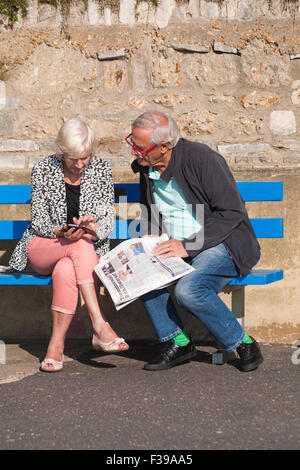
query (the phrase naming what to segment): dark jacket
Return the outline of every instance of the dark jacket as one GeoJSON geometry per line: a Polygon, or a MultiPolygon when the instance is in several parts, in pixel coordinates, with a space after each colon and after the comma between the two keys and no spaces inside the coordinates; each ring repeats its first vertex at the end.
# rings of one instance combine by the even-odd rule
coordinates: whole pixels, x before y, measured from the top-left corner
{"type": "MultiPolygon", "coordinates": [[[[204,208],[204,223],[199,219],[203,226],[200,232],[182,242],[189,256],[193,257],[205,250],[223,242],[233,259],[240,275],[246,275],[260,258],[260,248],[248,216],[247,212],[232,174],[224,158],[206,145],[181,138],[173,149],[169,165],[161,175],[162,179],[167,182],[173,177],[181,190],[188,204],[190,204],[195,215],[197,216],[196,205],[202,204],[204,208]],[[191,242],[202,239],[202,243],[190,248],[191,242]]],[[[156,224],[159,228],[159,233],[163,232],[162,220],[152,207],[152,214],[149,205],[154,204],[153,191],[153,182],[148,176],[149,167],[141,167],[136,160],[132,164],[132,169],[135,173],[140,172],[141,203],[148,208],[147,215],[149,223],[152,215],[151,224],[151,232],[158,233],[153,228],[156,224]]]]}

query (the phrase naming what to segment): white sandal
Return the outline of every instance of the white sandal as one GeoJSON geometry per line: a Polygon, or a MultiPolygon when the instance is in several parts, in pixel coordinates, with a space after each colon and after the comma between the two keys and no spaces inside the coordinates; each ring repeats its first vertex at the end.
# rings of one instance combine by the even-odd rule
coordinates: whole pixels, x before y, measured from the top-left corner
{"type": "Polygon", "coordinates": [[[40,370],[44,372],[58,372],[62,370],[63,368],[63,359],[62,357],[62,361],[57,361],[53,359],[49,358],[47,358],[42,361],[40,366],[40,370]],[[49,364],[53,366],[53,368],[49,368],[45,366],[48,364],[49,364]]]}
{"type": "Polygon", "coordinates": [[[107,343],[100,341],[94,334],[92,340],[92,345],[95,350],[101,350],[105,352],[113,353],[118,352],[122,352],[128,350],[129,348],[128,344],[125,342],[124,338],[117,337],[112,341],[107,343]],[[126,344],[127,348],[120,348],[120,344],[126,344]]]}

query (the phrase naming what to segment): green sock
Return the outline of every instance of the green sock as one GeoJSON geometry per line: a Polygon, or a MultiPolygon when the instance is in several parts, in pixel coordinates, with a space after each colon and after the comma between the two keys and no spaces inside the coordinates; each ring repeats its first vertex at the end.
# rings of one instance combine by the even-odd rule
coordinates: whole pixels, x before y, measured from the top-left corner
{"type": "Polygon", "coordinates": [[[174,344],[178,345],[179,346],[183,346],[187,345],[190,341],[190,340],[185,330],[182,330],[179,334],[174,337],[173,340],[174,344]]]}
{"type": "Polygon", "coordinates": [[[248,344],[254,343],[253,342],[253,341],[250,336],[246,333],[245,332],[242,342],[248,344]]]}

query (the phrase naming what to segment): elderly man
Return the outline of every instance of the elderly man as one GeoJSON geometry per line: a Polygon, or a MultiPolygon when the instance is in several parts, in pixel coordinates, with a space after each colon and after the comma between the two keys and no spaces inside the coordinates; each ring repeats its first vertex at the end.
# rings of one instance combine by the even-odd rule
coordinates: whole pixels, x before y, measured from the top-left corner
{"type": "MultiPolygon", "coordinates": [[[[257,262],[260,256],[260,248],[235,182],[224,158],[204,144],[194,142],[181,138],[179,128],[172,118],[163,113],[155,111],[147,111],[137,118],[132,125],[132,133],[124,139],[132,148],[132,154],[137,157],[132,164],[133,172],[140,172],[141,202],[147,210],[148,234],[166,232],[169,236],[169,240],[158,245],[153,253],[164,258],[175,256],[181,257],[196,269],[178,281],[175,288],[176,303],[198,318],[224,347],[228,351],[236,350],[240,358],[241,370],[246,371],[256,369],[263,360],[259,346],[253,338],[247,335],[233,314],[219,297],[217,293],[237,275],[246,275],[257,262]]],[[[160,341],[166,343],[160,354],[143,367],[147,370],[163,370],[189,360],[197,354],[192,340],[185,331],[167,288],[145,294],[142,299],[160,341]]]]}

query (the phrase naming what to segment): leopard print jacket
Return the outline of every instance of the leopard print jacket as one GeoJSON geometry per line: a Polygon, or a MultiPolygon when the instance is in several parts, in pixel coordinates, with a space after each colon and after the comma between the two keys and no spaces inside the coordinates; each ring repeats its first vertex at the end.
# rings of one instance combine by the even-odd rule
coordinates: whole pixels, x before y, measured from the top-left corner
{"type": "MultiPolygon", "coordinates": [[[[9,265],[16,270],[25,270],[27,263],[27,249],[30,242],[35,236],[56,238],[53,229],[67,222],[67,210],[66,193],[62,161],[55,154],[42,159],[33,167],[31,177],[31,221],[24,233],[22,238],[17,245],[9,261],[9,265]]],[[[82,174],[79,207],[79,216],[90,214],[96,218],[96,230],[99,240],[94,242],[95,251],[100,256],[104,255],[109,249],[109,236],[113,229],[115,219],[113,178],[111,168],[108,162],[95,156],[85,168],[82,174]]]]}

